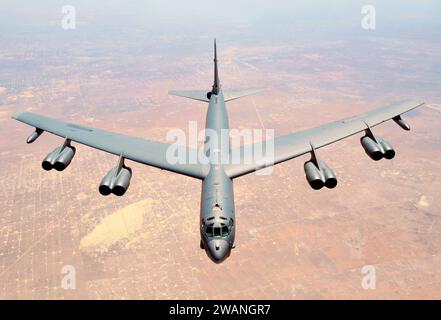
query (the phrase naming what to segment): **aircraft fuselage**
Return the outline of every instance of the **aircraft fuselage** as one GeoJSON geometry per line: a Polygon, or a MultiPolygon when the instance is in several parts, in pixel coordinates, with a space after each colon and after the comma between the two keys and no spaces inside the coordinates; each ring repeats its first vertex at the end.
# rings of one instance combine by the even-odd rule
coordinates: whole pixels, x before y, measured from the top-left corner
{"type": "Polygon", "coordinates": [[[219,90],[218,94],[211,94],[206,119],[205,150],[207,157],[216,160],[210,162],[210,169],[208,174],[202,183],[200,218],[201,248],[202,246],[208,255],[214,262],[219,263],[223,261],[229,256],[235,240],[235,210],[234,205],[233,182],[226,174],[222,162],[222,157],[229,155],[230,148],[228,134],[229,127],[227,110],[222,90],[219,90]]]}

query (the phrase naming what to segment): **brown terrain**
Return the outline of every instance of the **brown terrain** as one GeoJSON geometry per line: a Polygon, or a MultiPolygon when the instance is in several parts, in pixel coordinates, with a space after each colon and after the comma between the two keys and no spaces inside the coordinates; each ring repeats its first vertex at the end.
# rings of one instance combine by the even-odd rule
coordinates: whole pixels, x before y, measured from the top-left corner
{"type": "Polygon", "coordinates": [[[337,172],[339,183],[336,189],[315,191],[308,186],[302,169],[307,156],[278,165],[271,176],[250,175],[235,180],[235,197],[237,216],[237,243],[229,259],[219,265],[214,264],[199,247],[199,217],[200,181],[129,162],[134,174],[130,188],[124,197],[102,197],[98,192],[99,181],[117,162],[117,157],[79,145],[73,163],[63,172],[44,172],[39,164],[46,154],[61,143],[62,139],[46,133],[35,143],[28,145],[24,141],[33,129],[9,118],[15,111],[28,110],[83,125],[164,141],[168,130],[175,128],[187,129],[189,120],[196,120],[201,129],[204,125],[206,108],[203,103],[167,96],[168,89],[210,89],[212,75],[211,38],[195,38],[195,49],[189,39],[184,49],[169,39],[156,40],[154,53],[150,53],[148,44],[138,47],[129,39],[117,46],[84,40],[84,46],[63,46],[59,50],[32,42],[25,45],[14,42],[0,49],[0,233],[0,299],[309,299],[359,298],[364,299],[441,299],[441,161],[441,96],[439,92],[441,51],[441,42],[373,37],[366,41],[286,42],[224,43],[220,40],[220,77],[225,87],[267,87],[264,93],[232,102],[228,107],[231,128],[272,128],[279,135],[350,116],[405,98],[423,98],[428,104],[406,117],[413,130],[407,133],[390,121],[374,129],[375,133],[390,141],[398,155],[391,161],[374,162],[367,157],[359,143],[359,135],[319,150],[319,155],[337,172]],[[375,266],[377,289],[363,290],[361,269],[367,265],[375,266]],[[76,269],[76,290],[62,289],[62,267],[70,264],[76,269]],[[126,45],[136,47],[127,57],[126,45]]]}

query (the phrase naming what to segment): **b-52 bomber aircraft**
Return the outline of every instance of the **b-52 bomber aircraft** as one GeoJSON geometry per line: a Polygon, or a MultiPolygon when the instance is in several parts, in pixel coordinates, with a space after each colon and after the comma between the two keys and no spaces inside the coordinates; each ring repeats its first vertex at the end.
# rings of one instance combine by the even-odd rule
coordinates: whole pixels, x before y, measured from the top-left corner
{"type": "MultiPolygon", "coordinates": [[[[423,101],[405,100],[355,116],[309,129],[274,138],[271,158],[266,154],[248,161],[239,161],[235,163],[168,162],[167,151],[171,145],[167,143],[151,141],[65,122],[30,112],[20,112],[12,117],[36,129],[27,139],[27,143],[32,143],[45,131],[64,138],[64,143],[46,156],[42,163],[43,169],[62,171],[70,164],[76,152],[72,142],[86,145],[115,155],[119,157],[118,164],[105,175],[100,184],[99,191],[102,195],[106,196],[112,193],[117,196],[122,196],[129,186],[133,171],[124,164],[126,159],[201,180],[202,184],[200,212],[200,246],[215,263],[219,263],[229,257],[235,241],[235,212],[233,190],[233,179],[309,153],[312,157],[303,165],[307,181],[313,189],[318,190],[324,187],[332,189],[338,184],[334,171],[316,155],[318,149],[363,131],[361,144],[368,156],[374,160],[391,159],[395,156],[395,150],[388,142],[373,133],[373,127],[391,119],[404,130],[410,130],[409,125],[400,117],[403,113],[423,105],[423,101]]],[[[258,91],[253,89],[235,90],[222,89],[219,78],[217,53],[215,40],[214,45],[214,81],[211,91],[171,91],[170,94],[209,103],[206,118],[206,128],[216,132],[229,129],[226,103],[258,91]]],[[[231,151],[229,139],[221,139],[215,151],[220,156],[231,151]]],[[[182,145],[180,151],[187,153],[195,152],[191,148],[182,145]]],[[[240,146],[238,151],[243,151],[246,146],[240,146]]]]}

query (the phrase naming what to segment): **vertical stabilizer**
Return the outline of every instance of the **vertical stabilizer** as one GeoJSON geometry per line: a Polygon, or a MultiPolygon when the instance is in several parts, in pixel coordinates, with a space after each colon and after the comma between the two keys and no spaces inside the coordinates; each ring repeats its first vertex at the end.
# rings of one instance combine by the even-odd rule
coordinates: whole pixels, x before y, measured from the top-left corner
{"type": "Polygon", "coordinates": [[[213,86],[212,93],[217,95],[219,92],[220,88],[220,84],[218,72],[218,64],[217,55],[216,38],[214,41],[214,81],[213,86]]]}
{"type": "MultiPolygon", "coordinates": [[[[169,91],[169,94],[177,96],[189,98],[195,100],[206,102],[209,102],[212,94],[218,95],[220,91],[221,87],[218,70],[218,65],[217,52],[216,39],[214,39],[214,80],[212,90],[208,92],[205,90],[175,90],[169,91]]],[[[224,96],[225,102],[234,100],[239,98],[257,93],[263,90],[260,88],[236,89],[229,88],[231,89],[221,89],[224,96]]]]}

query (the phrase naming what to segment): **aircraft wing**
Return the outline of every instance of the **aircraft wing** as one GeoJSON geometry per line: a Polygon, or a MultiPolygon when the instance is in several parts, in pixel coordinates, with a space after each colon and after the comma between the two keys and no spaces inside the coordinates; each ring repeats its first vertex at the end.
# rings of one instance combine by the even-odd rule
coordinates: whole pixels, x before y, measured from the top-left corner
{"type": "MultiPolygon", "coordinates": [[[[401,115],[406,112],[423,105],[423,102],[412,100],[405,100],[352,117],[294,133],[274,138],[274,156],[262,154],[264,155],[251,161],[244,161],[244,152],[245,148],[256,147],[257,144],[262,146],[262,142],[249,146],[244,146],[240,148],[240,159],[237,164],[232,163],[225,166],[225,171],[229,177],[234,178],[292,159],[305,154],[311,152],[313,147],[317,149],[358,133],[401,115]]],[[[234,156],[234,149],[232,153],[234,156]]]]}
{"type": "MultiPolygon", "coordinates": [[[[188,176],[200,179],[205,178],[208,168],[200,164],[173,164],[168,162],[166,158],[167,150],[170,146],[170,144],[146,140],[139,138],[78,125],[65,122],[44,116],[29,112],[20,112],[12,117],[17,120],[39,129],[76,142],[85,145],[138,162],[144,164],[188,176]]],[[[197,150],[183,147],[178,148],[184,148],[187,156],[193,152],[197,150]]]]}

